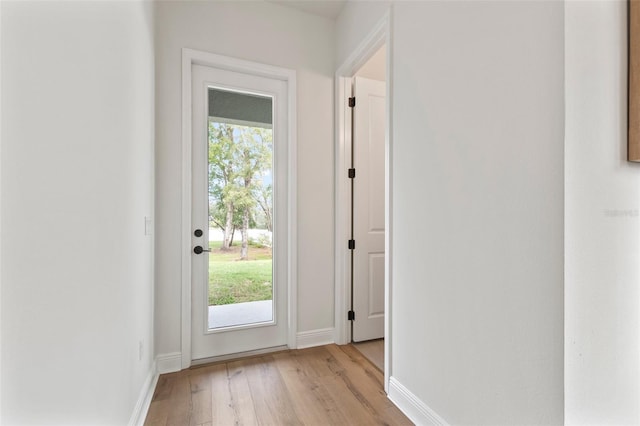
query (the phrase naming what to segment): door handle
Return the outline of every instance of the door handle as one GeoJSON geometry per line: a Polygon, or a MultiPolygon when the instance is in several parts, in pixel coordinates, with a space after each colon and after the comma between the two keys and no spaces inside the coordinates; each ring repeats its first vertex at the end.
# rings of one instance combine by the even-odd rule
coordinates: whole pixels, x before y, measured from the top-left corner
{"type": "Polygon", "coordinates": [[[202,246],[199,245],[194,247],[193,252],[196,254],[200,254],[204,252],[211,252],[211,250],[210,249],[204,250],[202,246]]]}

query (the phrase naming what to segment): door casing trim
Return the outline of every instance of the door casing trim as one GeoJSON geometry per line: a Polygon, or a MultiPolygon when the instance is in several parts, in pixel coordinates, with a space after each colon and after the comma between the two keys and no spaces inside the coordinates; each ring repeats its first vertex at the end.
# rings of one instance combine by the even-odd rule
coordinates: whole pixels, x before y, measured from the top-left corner
{"type": "Polygon", "coordinates": [[[350,283],[350,258],[347,243],[349,236],[350,185],[347,173],[349,168],[352,143],[350,113],[346,100],[351,94],[351,79],[355,74],[380,47],[386,44],[386,73],[385,77],[386,89],[385,122],[386,128],[385,145],[385,320],[384,369],[384,388],[387,393],[391,376],[392,338],[391,328],[392,320],[392,269],[392,191],[392,107],[392,5],[378,23],[372,28],[368,35],[337,70],[335,74],[335,207],[335,328],[334,340],[338,344],[348,344],[351,340],[350,324],[347,318],[347,312],[351,306],[350,283]]]}
{"type": "Polygon", "coordinates": [[[296,349],[297,322],[297,176],[296,79],[296,70],[261,64],[235,58],[187,48],[182,48],[182,194],[181,227],[181,365],[183,370],[191,366],[191,233],[192,173],[191,169],[192,141],[191,122],[192,118],[191,71],[193,65],[201,65],[285,81],[287,85],[288,107],[288,151],[287,168],[288,172],[287,205],[288,222],[287,237],[287,344],[290,349],[296,349]]]}

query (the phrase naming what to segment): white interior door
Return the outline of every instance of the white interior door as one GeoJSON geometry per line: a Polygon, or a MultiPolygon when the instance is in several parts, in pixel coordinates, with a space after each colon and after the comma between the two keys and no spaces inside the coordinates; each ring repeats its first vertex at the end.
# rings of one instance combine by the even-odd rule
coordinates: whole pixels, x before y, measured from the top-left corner
{"type": "Polygon", "coordinates": [[[288,232],[287,111],[287,85],[285,81],[194,64],[192,70],[192,171],[191,260],[192,275],[191,334],[192,360],[201,360],[219,356],[285,346],[288,338],[287,251],[288,232]],[[261,300],[236,302],[235,286],[247,282],[247,288],[256,284],[238,277],[237,269],[259,264],[269,268],[260,270],[257,295],[261,300]],[[231,221],[236,230],[233,236],[238,245],[221,250],[223,242],[229,239],[224,220],[216,219],[217,215],[225,218],[226,206],[231,206],[231,221]],[[271,187],[270,212],[259,210],[261,191],[271,187]],[[240,282],[221,289],[216,280],[233,275],[240,282]],[[262,258],[270,252],[272,258],[270,262],[262,258]],[[250,238],[260,244],[249,244],[250,238]]]}
{"type": "Polygon", "coordinates": [[[352,340],[358,342],[384,337],[384,310],[385,218],[385,83],[360,77],[354,77],[354,93],[355,97],[353,151],[356,174],[354,181],[354,233],[355,245],[353,265],[353,302],[355,317],[353,324],[352,340]]]}

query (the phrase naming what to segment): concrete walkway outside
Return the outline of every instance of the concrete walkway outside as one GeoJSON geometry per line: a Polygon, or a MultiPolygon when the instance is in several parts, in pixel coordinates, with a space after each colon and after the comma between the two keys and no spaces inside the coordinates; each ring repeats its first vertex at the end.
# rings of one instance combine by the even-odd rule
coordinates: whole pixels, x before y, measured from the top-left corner
{"type": "Polygon", "coordinates": [[[247,302],[224,305],[208,306],[208,321],[209,329],[273,321],[273,303],[271,299],[265,301],[247,302]]]}

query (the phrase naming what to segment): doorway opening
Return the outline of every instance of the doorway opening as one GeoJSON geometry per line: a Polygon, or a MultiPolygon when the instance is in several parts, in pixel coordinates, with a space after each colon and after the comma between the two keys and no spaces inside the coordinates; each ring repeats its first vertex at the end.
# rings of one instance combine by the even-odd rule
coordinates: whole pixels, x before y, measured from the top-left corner
{"type": "Polygon", "coordinates": [[[295,121],[296,71],[183,48],[183,100],[182,301],[182,367],[257,353],[295,347],[297,317],[296,306],[296,141],[295,121]]]}
{"type": "Polygon", "coordinates": [[[385,373],[385,390],[388,390],[391,360],[391,336],[390,332],[391,306],[391,191],[391,159],[390,57],[390,18],[388,12],[336,73],[336,257],[336,343],[360,345],[360,351],[385,373]]]}
{"type": "Polygon", "coordinates": [[[351,310],[353,314],[351,322],[351,340],[358,350],[380,369],[384,369],[384,307],[385,229],[385,188],[384,184],[385,168],[385,96],[386,92],[385,75],[386,48],[384,44],[356,73],[352,81],[352,100],[350,104],[352,115],[352,134],[351,165],[355,176],[351,180],[351,232],[356,246],[351,252],[351,310]]]}

